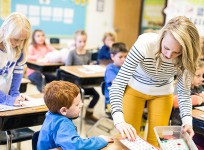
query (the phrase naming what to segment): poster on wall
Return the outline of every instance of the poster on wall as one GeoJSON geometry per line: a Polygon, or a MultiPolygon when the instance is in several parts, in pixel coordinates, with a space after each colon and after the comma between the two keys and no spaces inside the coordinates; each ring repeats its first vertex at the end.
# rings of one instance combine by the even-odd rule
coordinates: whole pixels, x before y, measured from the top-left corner
{"type": "Polygon", "coordinates": [[[141,21],[140,34],[146,32],[154,30],[160,30],[163,25],[165,21],[165,17],[163,13],[163,10],[166,6],[166,0],[143,0],[142,11],[141,16],[142,14],[141,21]]]}
{"type": "Polygon", "coordinates": [[[180,1],[176,0],[168,0],[167,6],[164,10],[165,15],[166,13],[166,18],[165,22],[167,22],[172,18],[178,16],[185,16],[189,18],[196,26],[198,30],[200,35],[203,36],[204,36],[204,0],[184,0],[180,1]]]}
{"type": "Polygon", "coordinates": [[[47,37],[72,37],[74,32],[79,29],[85,29],[86,17],[87,0],[63,0],[59,1],[55,0],[31,0],[27,1],[23,0],[0,0],[0,25],[1,25],[6,17],[13,12],[20,12],[24,14],[29,20],[32,26],[32,30],[39,29],[40,29],[44,31],[47,37]]]}

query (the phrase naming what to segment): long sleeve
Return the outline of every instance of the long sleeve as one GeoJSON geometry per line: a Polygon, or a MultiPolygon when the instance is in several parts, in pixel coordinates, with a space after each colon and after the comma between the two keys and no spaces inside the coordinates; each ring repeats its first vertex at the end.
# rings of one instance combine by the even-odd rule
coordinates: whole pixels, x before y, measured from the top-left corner
{"type": "Polygon", "coordinates": [[[48,111],[47,115],[46,113],[46,118],[42,126],[39,136],[37,145],[37,149],[40,150],[51,149],[55,148],[60,147],[65,150],[95,150],[100,149],[104,147],[109,143],[103,139],[99,137],[83,138],[81,138],[77,132],[76,127],[73,123],[72,120],[58,114],[52,114],[52,113],[48,111]]]}
{"type": "Polygon", "coordinates": [[[81,150],[84,149],[82,150],[100,149],[104,147],[108,144],[106,141],[99,137],[95,137],[87,138],[84,139],[79,136],[75,128],[76,127],[69,124],[71,123],[63,122],[62,122],[60,127],[59,128],[57,133],[56,131],[56,137],[54,134],[54,140],[57,145],[63,149],[81,150]]]}
{"type": "Polygon", "coordinates": [[[65,64],[66,66],[70,66],[73,65],[73,61],[74,57],[73,55],[75,50],[71,50],[73,51],[70,51],[66,60],[65,64]]]}
{"type": "Polygon", "coordinates": [[[121,122],[124,122],[124,118],[122,112],[122,100],[124,92],[125,89],[130,79],[135,71],[137,66],[144,58],[144,54],[143,54],[139,51],[137,49],[134,45],[130,51],[126,59],[114,81],[111,87],[110,92],[110,100],[112,112],[113,120],[114,120],[114,124],[117,124],[121,122]]]}
{"type": "Polygon", "coordinates": [[[17,62],[15,67],[14,69],[12,81],[11,86],[9,93],[9,95],[16,97],[17,96],[20,94],[19,90],[21,82],[23,75],[24,67],[24,63],[22,66],[19,62],[22,60],[23,56],[22,54],[21,56],[17,62]]]}
{"type": "Polygon", "coordinates": [[[187,78],[185,80],[185,84],[184,81],[183,76],[181,75],[178,76],[178,85],[177,83],[178,96],[179,110],[180,108],[181,116],[180,114],[182,121],[183,125],[187,124],[192,125],[192,102],[190,96],[190,90],[191,82],[191,78],[189,73],[187,73],[187,78]]]}

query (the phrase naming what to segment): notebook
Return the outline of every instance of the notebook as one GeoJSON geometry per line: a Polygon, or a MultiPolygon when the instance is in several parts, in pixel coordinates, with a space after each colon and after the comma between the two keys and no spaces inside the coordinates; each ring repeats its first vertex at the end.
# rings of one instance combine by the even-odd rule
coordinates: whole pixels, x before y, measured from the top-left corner
{"type": "Polygon", "coordinates": [[[195,109],[200,109],[198,110],[204,111],[204,106],[197,106],[199,107],[195,107],[195,109]]]}

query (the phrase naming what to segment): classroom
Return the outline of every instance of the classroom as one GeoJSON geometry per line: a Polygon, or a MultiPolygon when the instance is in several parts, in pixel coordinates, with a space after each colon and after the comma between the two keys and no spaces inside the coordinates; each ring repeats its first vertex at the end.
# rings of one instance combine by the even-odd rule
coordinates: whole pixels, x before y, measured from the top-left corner
{"type": "Polygon", "coordinates": [[[0,0],[0,140],[0,150],[38,150],[51,149],[55,150],[70,149],[89,149],[116,150],[120,149],[143,150],[155,149],[168,150],[182,149],[189,150],[204,150],[204,83],[204,2],[200,0],[130,0],[126,1],[116,0],[0,0]]]}

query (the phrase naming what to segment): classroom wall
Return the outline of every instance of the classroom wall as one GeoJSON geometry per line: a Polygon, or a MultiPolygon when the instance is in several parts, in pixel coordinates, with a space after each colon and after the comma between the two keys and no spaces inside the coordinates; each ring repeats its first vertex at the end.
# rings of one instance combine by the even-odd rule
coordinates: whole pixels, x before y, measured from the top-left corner
{"type": "MultiPolygon", "coordinates": [[[[113,25],[114,9],[114,0],[104,0],[104,8],[103,12],[98,12],[96,8],[97,8],[97,0],[89,0],[89,3],[87,7],[86,27],[85,31],[86,29],[88,36],[87,46],[88,48],[97,47],[102,44],[102,39],[104,32],[110,31],[114,31],[113,25]]],[[[60,41],[60,43],[72,43],[73,40],[71,39],[61,38],[60,41]]]]}

